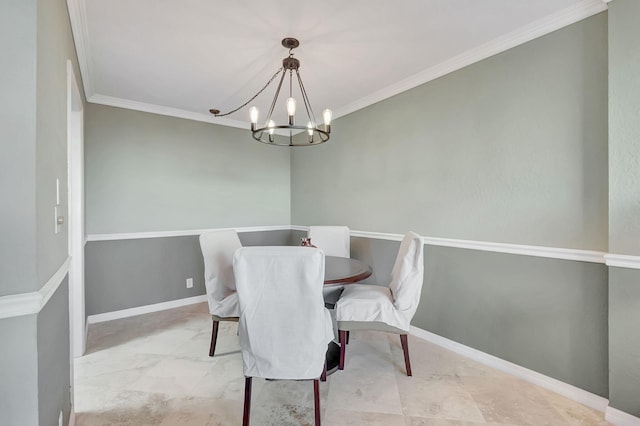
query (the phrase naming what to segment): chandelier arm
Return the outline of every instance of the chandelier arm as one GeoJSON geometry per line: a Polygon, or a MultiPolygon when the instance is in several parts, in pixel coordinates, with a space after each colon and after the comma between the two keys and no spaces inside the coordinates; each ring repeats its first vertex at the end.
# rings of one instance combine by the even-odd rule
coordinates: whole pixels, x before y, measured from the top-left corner
{"type": "Polygon", "coordinates": [[[303,98],[303,102],[309,118],[315,124],[313,125],[317,127],[318,125],[309,100],[301,78],[299,73],[296,69],[296,73],[301,92],[303,98]]]}
{"type": "Polygon", "coordinates": [[[280,67],[276,72],[262,88],[251,98],[240,106],[226,113],[218,113],[213,115],[216,117],[221,117],[229,115],[234,113],[238,111],[246,106],[255,99],[268,87],[281,71],[283,71],[283,67],[280,67]]]}
{"type": "Polygon", "coordinates": [[[267,127],[270,120],[276,103],[281,89],[282,84],[286,74],[286,71],[284,71],[281,77],[272,102],[265,120],[265,127],[267,127]]]}

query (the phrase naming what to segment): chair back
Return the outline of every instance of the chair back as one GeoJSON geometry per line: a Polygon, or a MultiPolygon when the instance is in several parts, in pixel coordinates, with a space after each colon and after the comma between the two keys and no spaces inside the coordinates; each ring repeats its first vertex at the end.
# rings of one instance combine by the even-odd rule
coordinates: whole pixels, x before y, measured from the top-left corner
{"type": "Polygon", "coordinates": [[[222,317],[239,317],[239,310],[236,297],[232,297],[236,291],[235,280],[233,270],[233,256],[236,250],[243,247],[235,230],[218,230],[202,233],[199,239],[204,261],[204,274],[205,284],[210,313],[222,317]]]}
{"type": "Polygon", "coordinates": [[[310,226],[307,236],[311,239],[311,243],[322,250],[327,256],[350,257],[350,231],[348,227],[344,226],[310,226]]]}
{"type": "Polygon", "coordinates": [[[330,313],[325,309],[322,294],[324,278],[324,255],[319,249],[304,247],[279,247],[245,247],[238,250],[234,257],[234,268],[240,307],[239,336],[245,376],[278,379],[317,379],[323,371],[328,343],[334,338],[330,313]]]}
{"type": "Polygon", "coordinates": [[[423,259],[424,243],[422,237],[413,232],[408,232],[404,237],[401,243],[392,272],[392,279],[389,287],[393,294],[395,308],[410,320],[416,312],[420,299],[424,276],[424,266],[423,259]]]}

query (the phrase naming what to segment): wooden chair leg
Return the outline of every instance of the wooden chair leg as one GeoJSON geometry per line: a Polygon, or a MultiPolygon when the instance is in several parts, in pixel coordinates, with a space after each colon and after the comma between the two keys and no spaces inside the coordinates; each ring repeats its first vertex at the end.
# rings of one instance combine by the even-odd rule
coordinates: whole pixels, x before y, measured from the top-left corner
{"type": "Polygon", "coordinates": [[[209,355],[211,357],[215,356],[214,355],[217,339],[218,329],[219,325],[219,321],[215,320],[213,320],[212,330],[212,334],[210,346],[209,355]]]}
{"type": "Polygon", "coordinates": [[[250,418],[251,393],[252,381],[252,377],[245,377],[245,396],[244,405],[243,422],[243,426],[249,426],[250,418]]]}
{"type": "Polygon", "coordinates": [[[321,426],[320,404],[319,382],[316,378],[313,382],[314,382],[314,396],[315,416],[315,426],[321,426]]]}
{"type": "Polygon", "coordinates": [[[320,379],[322,382],[326,382],[327,374],[327,366],[326,361],[322,372],[321,375],[320,379]]]}
{"type": "Polygon", "coordinates": [[[348,331],[343,330],[339,330],[340,355],[339,362],[339,370],[344,370],[345,359],[346,343],[347,335],[348,331]]]}
{"type": "Polygon", "coordinates": [[[401,334],[400,337],[401,343],[403,350],[406,369],[407,376],[412,376],[410,361],[409,354],[408,342],[407,338],[407,334],[401,334]]]}

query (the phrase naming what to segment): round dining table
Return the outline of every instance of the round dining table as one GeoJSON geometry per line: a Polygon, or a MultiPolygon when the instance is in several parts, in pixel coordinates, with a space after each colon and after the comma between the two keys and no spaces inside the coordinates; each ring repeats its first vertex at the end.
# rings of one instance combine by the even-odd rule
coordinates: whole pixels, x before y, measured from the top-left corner
{"type": "Polygon", "coordinates": [[[349,284],[364,280],[372,274],[372,270],[370,266],[363,262],[355,259],[332,256],[325,256],[325,276],[324,283],[325,285],[342,284],[349,284]]]}
{"type": "MultiPolygon", "coordinates": [[[[325,256],[325,289],[332,287],[340,288],[344,285],[355,283],[363,280],[372,275],[372,270],[370,266],[363,262],[355,259],[332,256],[325,256]]],[[[337,370],[339,362],[340,346],[334,341],[329,343],[326,355],[327,365],[327,374],[331,374],[337,370]]]]}

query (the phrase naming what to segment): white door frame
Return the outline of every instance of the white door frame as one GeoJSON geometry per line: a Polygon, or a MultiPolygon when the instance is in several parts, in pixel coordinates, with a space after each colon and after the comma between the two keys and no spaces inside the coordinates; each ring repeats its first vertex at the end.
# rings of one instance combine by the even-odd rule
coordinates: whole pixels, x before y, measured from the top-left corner
{"type": "Polygon", "coordinates": [[[84,246],[85,242],[84,211],[84,171],[83,104],[71,60],[67,60],[67,128],[68,192],[68,241],[69,255],[71,259],[69,272],[70,342],[70,351],[72,359],[83,355],[86,348],[84,265],[84,246]]]}

